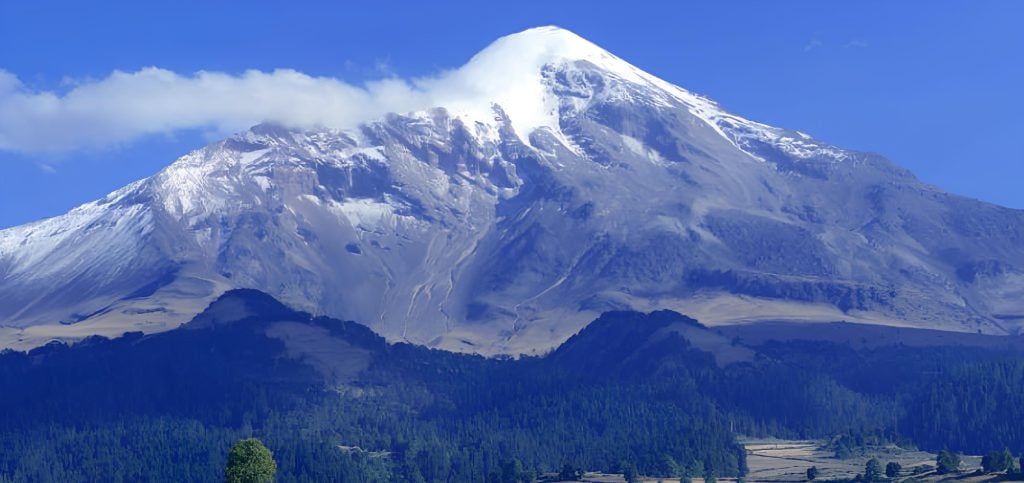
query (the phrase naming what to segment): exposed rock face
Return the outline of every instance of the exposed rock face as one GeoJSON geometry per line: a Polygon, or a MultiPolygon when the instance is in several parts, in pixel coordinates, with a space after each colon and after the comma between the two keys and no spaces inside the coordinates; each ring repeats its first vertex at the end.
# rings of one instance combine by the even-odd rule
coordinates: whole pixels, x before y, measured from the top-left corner
{"type": "Polygon", "coordinates": [[[1024,212],[950,195],[923,183],[882,157],[829,146],[799,132],[770,127],[728,114],[714,103],[643,72],[569,32],[542,27],[501,39],[462,68],[470,77],[497,66],[508,71],[512,88],[484,104],[458,103],[408,115],[392,115],[352,130],[293,130],[266,124],[182,157],[160,173],[58,217],[0,232],[0,325],[0,342],[5,347],[26,348],[56,337],[166,330],[186,321],[228,288],[258,288],[302,310],[364,322],[388,338],[487,354],[544,351],[557,345],[605,310],[671,308],[713,325],[769,319],[847,320],[986,333],[1013,333],[1024,323],[1024,212]]]}

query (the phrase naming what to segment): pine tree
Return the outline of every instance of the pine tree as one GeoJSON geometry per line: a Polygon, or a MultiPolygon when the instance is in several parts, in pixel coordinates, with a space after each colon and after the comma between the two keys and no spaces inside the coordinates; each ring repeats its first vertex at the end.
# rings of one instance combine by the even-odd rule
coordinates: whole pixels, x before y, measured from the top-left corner
{"type": "Polygon", "coordinates": [[[1005,448],[1001,455],[1002,465],[1003,466],[1002,471],[1006,471],[1008,474],[1012,474],[1014,470],[1014,458],[1012,453],[1009,448],[1005,448]]]}
{"type": "Polygon", "coordinates": [[[713,469],[711,466],[707,466],[704,473],[704,483],[717,483],[717,478],[713,469]]]}
{"type": "Polygon", "coordinates": [[[230,449],[225,474],[225,478],[228,483],[268,483],[272,481],[277,469],[277,466],[269,449],[268,450],[258,438],[247,438],[239,441],[230,449]]]}
{"type": "Polygon", "coordinates": [[[627,462],[627,463],[622,464],[623,477],[627,483],[635,483],[640,481],[639,475],[635,465],[631,463],[627,462]]]}
{"type": "Polygon", "coordinates": [[[882,480],[882,468],[880,463],[877,459],[873,458],[867,462],[865,467],[864,480],[870,482],[874,482],[882,480]]]}
{"type": "Polygon", "coordinates": [[[889,462],[886,466],[885,473],[888,478],[896,478],[900,473],[903,467],[897,462],[889,462]]]}
{"type": "Polygon", "coordinates": [[[947,474],[959,472],[960,460],[959,456],[947,450],[942,450],[937,457],[937,470],[939,474],[947,474]]]}

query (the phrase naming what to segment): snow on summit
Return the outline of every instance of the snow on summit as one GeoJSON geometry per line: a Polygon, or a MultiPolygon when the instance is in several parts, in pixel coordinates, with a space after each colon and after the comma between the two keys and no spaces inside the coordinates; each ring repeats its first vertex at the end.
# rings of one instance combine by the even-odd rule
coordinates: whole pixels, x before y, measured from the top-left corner
{"type": "Polygon", "coordinates": [[[710,127],[745,151],[751,140],[782,145],[791,153],[805,157],[832,152],[829,148],[784,133],[780,130],[726,113],[713,102],[645,72],[576,34],[560,27],[544,26],[502,37],[474,56],[462,67],[441,78],[418,83],[425,91],[440,93],[433,97],[434,104],[485,123],[494,117],[491,105],[498,104],[508,116],[516,132],[525,140],[535,129],[546,128],[559,135],[559,97],[553,93],[550,79],[545,76],[545,68],[578,69],[585,63],[599,70],[607,79],[631,84],[635,88],[644,89],[648,101],[669,105],[672,100],[683,102],[693,114],[705,121],[710,127]]]}
{"type": "Polygon", "coordinates": [[[542,71],[545,66],[576,61],[586,61],[614,73],[640,79],[632,75],[632,67],[599,47],[567,30],[551,26],[535,28],[501,38],[470,59],[468,63],[450,75],[424,85],[428,91],[441,84],[440,92],[452,91],[451,97],[445,96],[437,99],[438,105],[447,107],[455,112],[465,111],[475,114],[480,119],[494,118],[491,104],[499,104],[511,120],[516,132],[526,139],[535,128],[546,127],[558,132],[558,106],[554,104],[542,71]]]}
{"type": "Polygon", "coordinates": [[[460,67],[433,77],[360,89],[321,89],[324,82],[306,82],[298,111],[260,113],[267,122],[181,157],[161,172],[55,218],[0,231],[0,347],[25,349],[57,339],[171,329],[188,320],[227,289],[261,289],[296,309],[362,322],[390,339],[478,353],[539,353],[555,346],[605,310],[673,308],[711,324],[775,320],[837,320],[996,333],[1010,333],[1024,324],[1004,314],[1024,314],[1024,251],[1019,243],[1024,213],[941,193],[881,157],[826,145],[803,133],[769,126],[728,113],[712,101],[648,74],[575,34],[556,27],[541,27],[500,38],[460,67]]]}

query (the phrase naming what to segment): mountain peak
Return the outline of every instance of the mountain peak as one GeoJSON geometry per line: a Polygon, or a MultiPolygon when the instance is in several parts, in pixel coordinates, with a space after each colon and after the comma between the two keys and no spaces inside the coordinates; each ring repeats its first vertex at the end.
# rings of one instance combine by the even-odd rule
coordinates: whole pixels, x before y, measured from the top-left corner
{"type": "Polygon", "coordinates": [[[507,63],[512,62],[515,67],[526,67],[519,62],[531,64],[536,67],[556,61],[587,60],[599,65],[620,64],[616,67],[630,66],[628,64],[597,45],[570,31],[556,26],[546,26],[529,29],[502,37],[477,54],[470,62],[506,62],[506,69],[511,66],[507,63]]]}
{"type": "MultiPolygon", "coordinates": [[[[546,127],[558,134],[559,100],[551,92],[550,80],[545,78],[545,69],[569,66],[581,61],[591,64],[604,74],[613,76],[623,81],[663,87],[669,85],[644,72],[567,29],[551,26],[530,29],[500,38],[475,55],[462,67],[445,77],[445,82],[450,84],[436,104],[447,108],[455,113],[479,120],[494,119],[493,106],[498,105],[507,114],[519,136],[525,139],[536,129],[546,127]]],[[[422,81],[425,87],[432,87],[432,81],[422,81]]]]}
{"type": "MultiPolygon", "coordinates": [[[[389,338],[484,353],[526,353],[546,350],[606,310],[671,308],[692,313],[710,325],[758,320],[846,320],[1009,334],[1024,325],[1024,305],[1016,295],[1024,286],[1024,252],[1020,248],[1024,213],[962,200],[921,184],[882,158],[832,147],[804,134],[749,121],[635,67],[566,29],[543,27],[502,37],[458,69],[416,82],[419,107],[346,130],[301,130],[268,124],[184,156],[161,173],[55,219],[0,232],[0,325],[0,347],[31,347],[52,339],[140,330],[151,332],[179,326],[231,288],[257,288],[307,313],[364,321],[389,338]]],[[[229,322],[243,308],[216,319],[229,322]]]]}
{"type": "MultiPolygon", "coordinates": [[[[509,119],[516,133],[525,141],[536,129],[547,128],[567,146],[571,144],[561,131],[560,120],[565,107],[579,112],[602,96],[629,100],[634,103],[685,109],[739,149],[762,161],[746,147],[750,140],[775,144],[779,135],[771,127],[729,114],[712,101],[648,73],[573,32],[556,26],[543,26],[503,36],[475,55],[445,81],[454,81],[450,94],[438,99],[437,105],[443,106],[457,115],[483,121],[494,118],[493,105],[500,106],[509,119]],[[601,78],[601,87],[554,85],[561,82],[573,82],[595,75],[601,78]]],[[[789,145],[789,151],[819,154],[820,147],[794,138],[786,140],[790,144],[800,144],[795,148],[789,145]]]]}

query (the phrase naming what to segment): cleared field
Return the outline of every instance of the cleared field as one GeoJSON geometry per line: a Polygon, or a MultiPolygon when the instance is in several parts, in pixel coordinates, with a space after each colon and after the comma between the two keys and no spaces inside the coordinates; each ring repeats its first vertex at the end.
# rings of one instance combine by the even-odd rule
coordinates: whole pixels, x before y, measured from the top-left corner
{"type": "MultiPolygon", "coordinates": [[[[822,441],[800,440],[747,439],[742,441],[746,449],[749,472],[746,478],[747,482],[805,482],[807,469],[813,466],[818,468],[818,480],[849,478],[863,472],[866,464],[871,458],[877,458],[883,467],[890,462],[897,462],[904,468],[900,480],[911,477],[910,471],[915,467],[926,465],[935,466],[936,454],[927,452],[906,450],[893,446],[873,448],[862,455],[845,459],[836,459],[832,452],[824,448],[822,441]]],[[[974,482],[1001,481],[996,477],[971,475],[980,465],[981,458],[976,456],[962,456],[961,474],[942,476],[931,473],[917,475],[920,481],[933,482],[945,481],[974,482]]],[[[625,483],[621,475],[613,474],[587,473],[582,481],[598,483],[625,483]]],[[[648,477],[643,480],[647,483],[678,481],[678,479],[648,477]]],[[[719,482],[736,482],[735,478],[718,478],[719,482]]],[[[693,483],[703,483],[703,478],[693,478],[693,483]]]]}
{"type": "Polygon", "coordinates": [[[861,323],[839,322],[765,321],[754,324],[740,324],[716,326],[714,330],[720,334],[731,339],[735,338],[747,345],[756,346],[771,340],[780,341],[796,340],[825,341],[845,344],[856,349],[895,345],[903,345],[911,347],[969,347],[1024,351],[1024,336],[1004,336],[925,329],[886,326],[861,323]]]}
{"type": "MultiPolygon", "coordinates": [[[[903,476],[908,476],[912,468],[924,465],[935,466],[936,454],[927,452],[906,450],[893,446],[872,448],[862,455],[845,459],[836,459],[832,452],[824,448],[821,441],[792,441],[752,439],[742,441],[747,450],[748,474],[747,481],[781,482],[806,481],[806,470],[813,466],[818,467],[818,479],[849,478],[859,473],[863,473],[866,463],[872,458],[877,458],[883,467],[890,462],[898,462],[903,468],[903,476]]],[[[963,456],[961,468],[968,473],[980,467],[980,457],[963,456]]],[[[966,481],[962,476],[956,481],[966,481]]]]}

